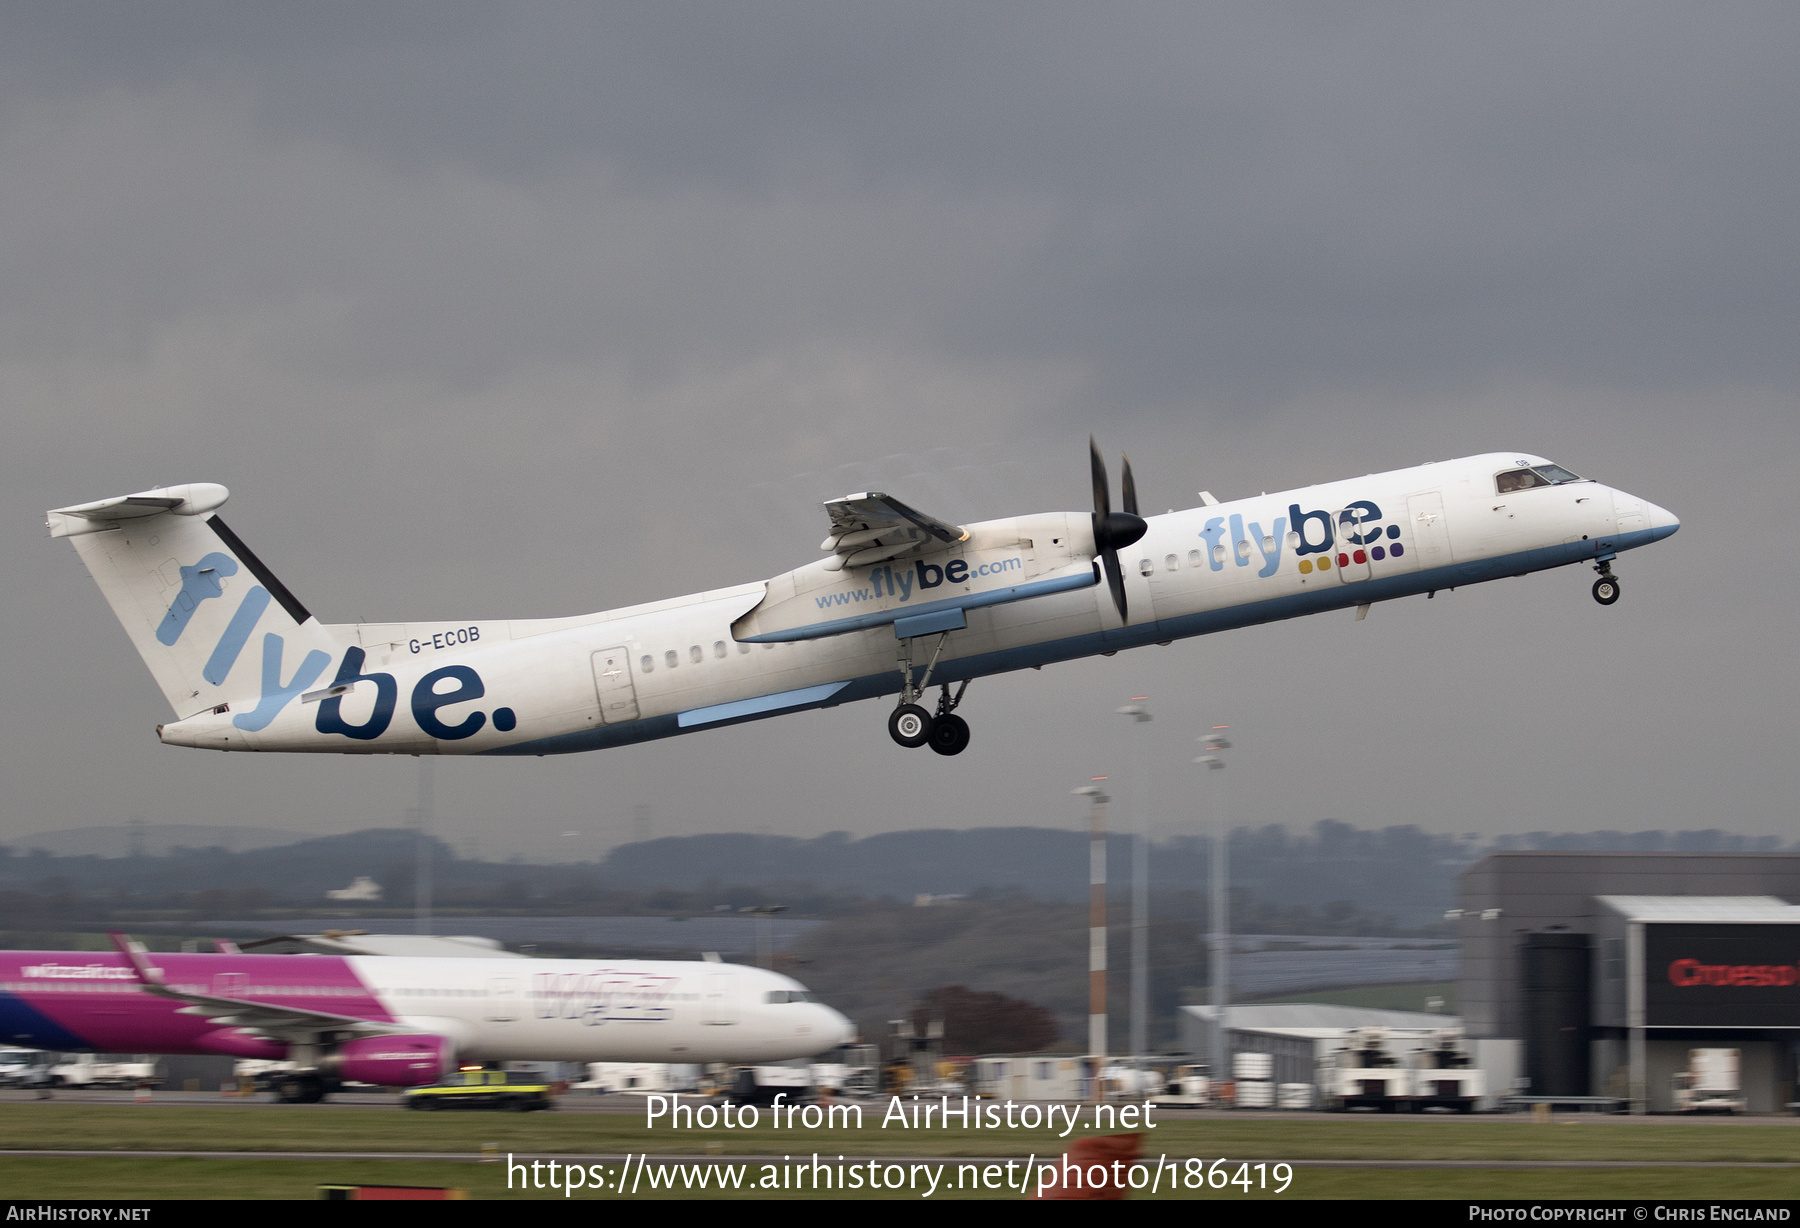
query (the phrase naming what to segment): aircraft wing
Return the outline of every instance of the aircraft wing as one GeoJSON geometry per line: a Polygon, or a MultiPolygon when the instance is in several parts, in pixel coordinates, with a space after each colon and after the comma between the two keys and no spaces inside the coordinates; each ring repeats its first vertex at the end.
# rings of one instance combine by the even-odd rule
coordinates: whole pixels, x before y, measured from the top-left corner
{"type": "Polygon", "coordinates": [[[827,567],[834,571],[846,566],[862,566],[888,559],[910,550],[942,547],[969,539],[967,529],[945,523],[882,492],[866,492],[825,502],[831,530],[820,549],[833,551],[837,558],[827,567]]]}
{"type": "Polygon", "coordinates": [[[361,1035],[403,1034],[418,1031],[407,1026],[325,1012],[197,993],[166,984],[161,971],[148,961],[146,948],[117,931],[110,934],[116,948],[126,957],[144,991],[185,1004],[180,1013],[203,1016],[220,1027],[249,1029],[274,1039],[304,1043],[314,1042],[321,1033],[355,1033],[361,1035]]]}

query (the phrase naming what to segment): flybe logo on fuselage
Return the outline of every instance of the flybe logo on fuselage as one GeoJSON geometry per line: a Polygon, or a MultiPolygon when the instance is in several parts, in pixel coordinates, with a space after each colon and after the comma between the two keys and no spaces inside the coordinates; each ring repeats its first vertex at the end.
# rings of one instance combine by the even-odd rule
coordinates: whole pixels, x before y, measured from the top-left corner
{"type": "Polygon", "coordinates": [[[910,568],[906,564],[877,566],[870,573],[871,585],[836,591],[813,598],[820,609],[880,600],[886,597],[895,597],[902,603],[909,601],[915,593],[924,594],[946,583],[961,585],[971,580],[1023,570],[1024,564],[1021,556],[1011,557],[973,564],[962,558],[953,558],[941,565],[918,559],[910,568]]]}
{"type": "Polygon", "coordinates": [[[1202,555],[1212,571],[1223,571],[1229,558],[1238,567],[1258,566],[1257,576],[1267,578],[1277,574],[1284,550],[1292,548],[1301,574],[1330,570],[1334,561],[1341,567],[1405,555],[1398,524],[1383,524],[1380,506],[1364,498],[1335,511],[1318,510],[1304,511],[1299,503],[1291,504],[1286,516],[1275,516],[1266,530],[1259,521],[1246,521],[1242,514],[1209,518],[1198,535],[1208,544],[1202,555]]]}
{"type": "MultiPolygon", "coordinates": [[[[365,650],[349,646],[328,689],[336,692],[320,702],[314,724],[318,732],[363,741],[378,739],[390,728],[400,695],[396,676],[383,672],[363,673],[365,650]],[[344,695],[365,682],[374,684],[375,699],[367,718],[358,724],[346,720],[341,712],[344,695]]],[[[472,736],[486,725],[488,714],[475,710],[453,725],[440,717],[439,710],[485,696],[485,685],[477,671],[467,665],[451,665],[429,671],[416,682],[409,696],[409,710],[419,729],[438,740],[461,740],[472,736]]],[[[252,733],[267,728],[289,703],[316,683],[331,663],[328,652],[310,649],[286,680],[282,680],[285,637],[272,631],[263,635],[259,699],[252,709],[233,715],[232,726],[252,733]]],[[[181,566],[182,584],[157,628],[157,640],[172,648],[181,638],[203,601],[223,595],[222,579],[237,574],[240,564],[228,555],[212,551],[192,566],[181,566]]],[[[201,671],[205,680],[213,686],[223,686],[273,597],[265,587],[256,584],[247,591],[201,671]]],[[[516,714],[503,706],[492,711],[493,726],[506,733],[517,727],[516,714]]]]}

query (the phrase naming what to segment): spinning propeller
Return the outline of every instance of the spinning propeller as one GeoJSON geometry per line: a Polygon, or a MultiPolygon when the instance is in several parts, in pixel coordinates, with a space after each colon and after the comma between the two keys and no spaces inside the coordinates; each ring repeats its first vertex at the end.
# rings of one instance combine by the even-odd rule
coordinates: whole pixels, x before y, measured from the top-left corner
{"type": "Polygon", "coordinates": [[[1147,532],[1147,523],[1139,516],[1135,484],[1129,458],[1124,456],[1120,483],[1124,511],[1116,513],[1111,510],[1109,478],[1095,439],[1090,435],[1090,459],[1094,502],[1093,527],[1096,555],[1101,559],[1109,589],[1122,621],[1128,622],[1127,601],[1118,551],[1137,542],[1147,532]]]}

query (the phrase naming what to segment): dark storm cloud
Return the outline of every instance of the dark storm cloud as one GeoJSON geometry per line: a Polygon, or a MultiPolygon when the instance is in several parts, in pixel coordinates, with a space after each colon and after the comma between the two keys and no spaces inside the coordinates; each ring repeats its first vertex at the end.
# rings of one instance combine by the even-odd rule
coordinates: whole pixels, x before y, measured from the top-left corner
{"type": "MultiPolygon", "coordinates": [[[[265,133],[323,139],[396,168],[463,167],[516,184],[603,169],[626,191],[700,190],[753,201],[794,193],[904,200],[920,192],[1019,211],[1026,236],[991,275],[943,287],[920,326],[951,349],[1089,358],[1136,403],[1160,403],[1208,386],[1254,401],[1345,377],[1423,388],[1524,371],[1570,380],[1790,379],[1798,241],[1790,203],[1800,189],[1800,154],[1791,138],[1800,17],[1779,6],[1706,10],[1637,7],[846,5],[46,6],[25,10],[9,46],[13,79],[50,93],[193,82],[245,97],[265,133]]],[[[880,329],[894,325],[879,292],[819,314],[880,329]]],[[[538,293],[563,306],[570,296],[539,268],[538,293]]],[[[564,329],[564,351],[587,340],[564,329]]]]}
{"type": "Polygon", "coordinates": [[[861,5],[35,5],[10,7],[0,42],[0,389],[7,416],[3,693],[10,832],[147,817],[339,829],[393,820],[407,803],[411,764],[196,757],[150,740],[164,707],[85,574],[38,526],[40,509],[180,479],[229,482],[233,524],[326,619],[565,614],[766,576],[812,557],[824,496],[884,487],[954,520],[1085,504],[1085,434],[1133,453],[1147,500],[1161,507],[1503,447],[1531,448],[1676,509],[1682,534],[1627,564],[1627,602],[1600,612],[1573,571],[1379,610],[1365,623],[1315,619],[977,684],[968,761],[917,764],[886,743],[873,704],[560,762],[441,764],[446,823],[519,840],[576,827],[603,846],[650,800],[675,831],[1063,821],[1068,777],[1117,765],[1116,698],[1152,690],[1166,814],[1195,817],[1186,731],[1228,713],[1244,722],[1245,815],[1272,821],[1416,822],[1440,830],[1721,825],[1781,831],[1797,780],[1784,733],[1795,671],[1780,649],[1800,581],[1743,553],[1757,527],[1780,523],[1800,434],[1795,362],[1798,18],[1790,7],[861,5]]]}

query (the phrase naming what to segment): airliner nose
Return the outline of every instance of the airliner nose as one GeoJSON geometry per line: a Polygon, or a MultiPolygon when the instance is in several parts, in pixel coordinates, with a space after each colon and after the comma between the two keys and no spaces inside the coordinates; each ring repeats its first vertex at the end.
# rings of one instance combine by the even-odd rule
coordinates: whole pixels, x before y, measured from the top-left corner
{"type": "Polygon", "coordinates": [[[828,1017],[830,1025],[825,1032],[834,1035],[833,1045],[852,1043],[857,1037],[857,1028],[847,1017],[833,1008],[823,1007],[828,1017]]]}
{"type": "Polygon", "coordinates": [[[1666,509],[1654,504],[1645,504],[1649,529],[1653,535],[1652,540],[1661,540],[1674,534],[1680,527],[1679,518],[1666,509]]]}

